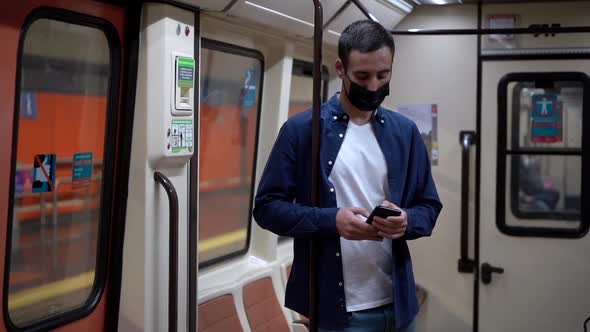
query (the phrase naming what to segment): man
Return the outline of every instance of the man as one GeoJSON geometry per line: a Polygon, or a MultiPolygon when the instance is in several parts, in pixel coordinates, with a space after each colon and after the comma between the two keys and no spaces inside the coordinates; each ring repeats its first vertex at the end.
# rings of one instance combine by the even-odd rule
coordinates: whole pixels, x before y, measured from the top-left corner
{"type": "Polygon", "coordinates": [[[286,291],[286,306],[304,315],[309,315],[309,239],[319,239],[318,266],[318,326],[324,331],[414,331],[418,306],[410,256],[406,241],[430,235],[442,206],[439,200],[431,174],[427,150],[415,124],[406,118],[379,106],[388,94],[394,53],[393,38],[380,24],[370,21],[359,21],[348,26],[340,36],[336,69],[342,81],[342,92],[321,105],[320,207],[311,207],[311,148],[312,114],[309,110],[288,120],[281,129],[261,179],[255,201],[254,218],[260,226],[282,236],[294,237],[294,260],[286,291]],[[371,225],[363,221],[370,209],[379,204],[403,210],[400,217],[376,218],[371,225]]]}

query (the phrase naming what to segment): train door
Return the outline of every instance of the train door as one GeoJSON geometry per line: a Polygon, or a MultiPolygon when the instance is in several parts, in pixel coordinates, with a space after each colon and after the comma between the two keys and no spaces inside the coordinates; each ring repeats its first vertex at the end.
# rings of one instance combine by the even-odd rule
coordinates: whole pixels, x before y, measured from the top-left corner
{"type": "Polygon", "coordinates": [[[590,267],[587,254],[590,250],[590,238],[587,234],[589,224],[586,198],[589,185],[587,152],[589,136],[581,133],[587,130],[590,107],[588,77],[590,70],[590,60],[535,60],[531,61],[487,61],[483,63],[482,81],[481,184],[479,323],[481,331],[582,331],[584,321],[590,314],[590,286],[588,282],[590,267]]]}
{"type": "Polygon", "coordinates": [[[0,38],[2,45],[0,60],[0,217],[0,299],[0,331],[37,331],[55,329],[62,331],[101,331],[107,328],[107,298],[111,298],[106,262],[117,253],[112,251],[112,234],[119,201],[117,190],[120,169],[116,166],[121,154],[121,88],[125,10],[119,6],[91,1],[69,0],[25,0],[21,1],[3,1],[0,5],[0,38]]]}

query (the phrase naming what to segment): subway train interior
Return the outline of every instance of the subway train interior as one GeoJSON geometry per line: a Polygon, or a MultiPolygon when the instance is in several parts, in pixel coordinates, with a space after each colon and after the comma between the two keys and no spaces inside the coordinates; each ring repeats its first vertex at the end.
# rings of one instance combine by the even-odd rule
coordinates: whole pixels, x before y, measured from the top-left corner
{"type": "Polygon", "coordinates": [[[285,307],[285,289],[293,259],[293,240],[262,229],[251,217],[257,186],[281,126],[291,117],[340,92],[343,83],[335,70],[340,32],[352,22],[368,19],[379,21],[393,35],[395,50],[389,96],[382,105],[415,121],[428,149],[434,181],[444,206],[431,236],[409,241],[420,308],[416,331],[549,332],[580,332],[590,330],[590,128],[590,1],[440,0],[108,0],[24,0],[0,2],[0,197],[0,331],[313,331],[308,319],[285,307]]]}

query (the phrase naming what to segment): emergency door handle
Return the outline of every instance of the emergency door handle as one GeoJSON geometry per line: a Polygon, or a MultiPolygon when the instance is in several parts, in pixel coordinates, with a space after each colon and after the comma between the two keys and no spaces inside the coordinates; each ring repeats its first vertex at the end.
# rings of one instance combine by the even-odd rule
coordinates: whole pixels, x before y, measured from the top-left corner
{"type": "Polygon", "coordinates": [[[484,263],[481,265],[481,269],[482,281],[485,284],[489,284],[492,280],[492,273],[504,274],[504,269],[502,268],[493,266],[488,263],[484,263]]]}
{"type": "Polygon", "coordinates": [[[169,203],[169,286],[168,331],[173,332],[177,332],[178,302],[178,232],[179,206],[177,193],[171,181],[164,175],[157,170],[154,174],[154,180],[162,185],[166,191],[169,203]]]}
{"type": "Polygon", "coordinates": [[[470,162],[470,149],[473,144],[475,144],[476,136],[475,131],[461,131],[459,136],[461,147],[462,160],[461,171],[461,211],[460,218],[461,222],[460,241],[460,257],[458,261],[458,271],[462,273],[473,273],[475,268],[475,264],[474,260],[468,257],[469,223],[469,202],[470,162]]]}

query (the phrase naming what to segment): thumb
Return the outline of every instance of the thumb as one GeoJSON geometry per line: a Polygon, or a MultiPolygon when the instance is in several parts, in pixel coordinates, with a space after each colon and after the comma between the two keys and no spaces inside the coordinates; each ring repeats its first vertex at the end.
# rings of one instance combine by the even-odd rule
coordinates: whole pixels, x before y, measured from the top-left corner
{"type": "Polygon", "coordinates": [[[360,207],[354,207],[350,208],[350,210],[352,213],[357,214],[364,215],[362,216],[368,217],[369,215],[368,211],[364,208],[360,207]]]}

